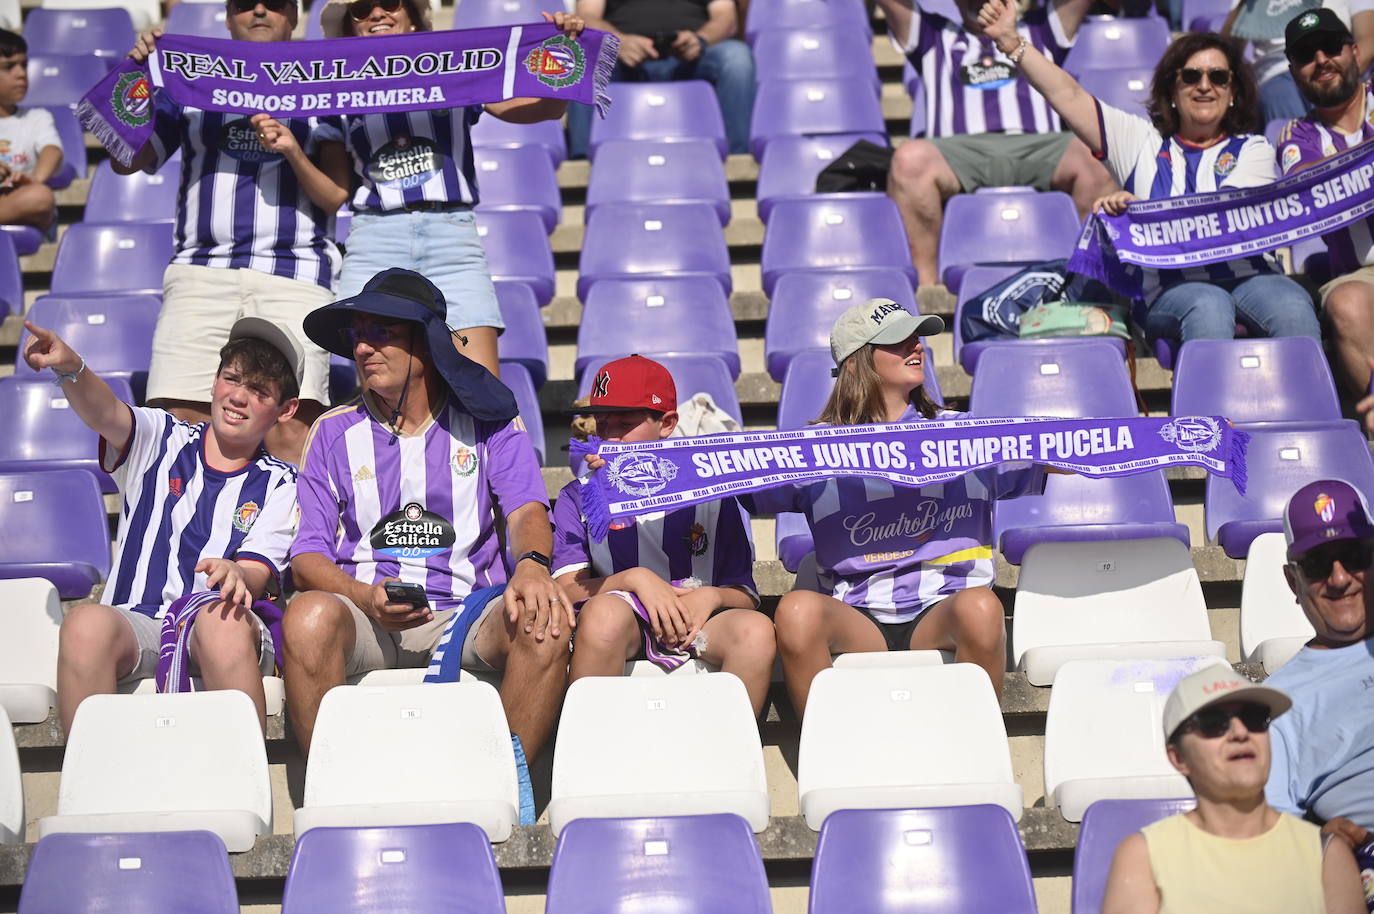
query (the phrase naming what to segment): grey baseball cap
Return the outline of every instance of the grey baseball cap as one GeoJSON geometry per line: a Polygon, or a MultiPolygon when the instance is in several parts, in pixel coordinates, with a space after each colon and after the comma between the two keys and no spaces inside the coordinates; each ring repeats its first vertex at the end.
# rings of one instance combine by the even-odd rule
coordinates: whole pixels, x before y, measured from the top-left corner
{"type": "Polygon", "coordinates": [[[866,343],[889,344],[902,342],[914,333],[923,336],[937,335],[944,330],[944,322],[939,316],[914,314],[899,303],[887,298],[873,298],[864,303],[850,307],[838,319],[831,329],[830,342],[832,356],[837,366],[866,343]]]}
{"type": "Polygon", "coordinates": [[[275,322],[260,317],[241,317],[231,327],[229,341],[242,338],[255,338],[266,342],[283,354],[296,379],[298,388],[303,384],[304,364],[304,356],[302,347],[285,329],[275,322]]]}

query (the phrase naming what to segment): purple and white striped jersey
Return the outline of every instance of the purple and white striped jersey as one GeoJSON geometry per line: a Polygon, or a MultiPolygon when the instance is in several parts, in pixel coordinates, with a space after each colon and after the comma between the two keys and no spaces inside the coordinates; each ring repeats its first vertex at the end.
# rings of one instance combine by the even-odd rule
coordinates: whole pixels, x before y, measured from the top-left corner
{"type": "Polygon", "coordinates": [[[533,447],[519,419],[506,424],[483,422],[445,403],[422,430],[396,437],[367,405],[365,396],[324,413],[313,427],[305,448],[299,478],[300,526],[290,554],[319,553],[361,582],[374,584],[389,576],[423,586],[435,610],[451,609],[472,590],[504,583],[508,578],[496,532],[494,506],[507,516],[531,501],[547,505],[545,490],[533,447]]]}
{"type": "MultiPolygon", "coordinates": [[[[156,97],[154,127],[151,142],[156,158],[147,171],[155,172],[180,148],[182,161],[172,263],[227,268],[245,268],[332,288],[339,271],[340,255],[334,243],[334,213],[327,213],[310,201],[284,156],[263,149],[247,116],[179,107],[162,92],[156,97]]],[[[309,156],[315,153],[319,142],[316,120],[295,118],[283,121],[309,156]]]]}
{"type": "MultiPolygon", "coordinates": [[[[1026,462],[1009,462],[965,474],[946,483],[914,488],[895,486],[885,481],[865,478],[843,478],[766,490],[752,494],[754,509],[761,513],[798,512],[806,514],[813,537],[821,585],[829,587],[833,596],[885,623],[907,622],[945,597],[970,587],[991,585],[994,576],[992,510],[993,500],[1043,493],[1045,468],[1026,462]]],[[[941,410],[936,419],[964,419],[970,414],[941,410]]],[[[921,421],[912,408],[899,421],[921,421]]]]}
{"type": "Polygon", "coordinates": [[[204,450],[206,424],[190,425],[159,409],[131,408],[133,423],[130,440],[118,454],[103,439],[100,444],[100,464],[112,474],[123,496],[112,571],[102,597],[107,604],[160,618],[173,601],[189,593],[207,589],[205,574],[193,571],[203,557],[258,561],[278,576],[284,571],[291,542],[296,501],[296,469],[261,450],[255,459],[237,472],[225,473],[206,465],[204,450]]]}
{"type": "MultiPolygon", "coordinates": [[[[1365,83],[1365,114],[1359,132],[1348,135],[1318,121],[1312,112],[1306,118],[1290,120],[1280,133],[1277,152],[1280,171],[1285,176],[1374,138],[1374,84],[1365,83]]],[[[1328,249],[1332,274],[1338,276],[1351,272],[1365,264],[1374,263],[1374,216],[1325,235],[1323,239],[1328,249]]]]}
{"type": "Polygon", "coordinates": [[[667,582],[694,576],[709,586],[742,588],[758,601],[752,571],[754,553],[747,518],[736,499],[727,498],[665,512],[656,511],[614,521],[604,542],[595,542],[590,535],[582,507],[582,480],[573,480],[561,490],[553,510],[554,540],[553,577],[590,567],[592,577],[604,577],[636,567],[645,567],[667,582]]]}
{"type": "Polygon", "coordinates": [[[476,205],[478,198],[475,164],[470,141],[470,129],[483,111],[482,105],[450,110],[429,110],[332,118],[323,121],[318,138],[342,141],[348,150],[359,185],[351,201],[353,210],[359,212],[400,210],[417,203],[427,202],[476,205]]]}
{"type": "MultiPolygon", "coordinates": [[[[1018,67],[998,51],[992,40],[969,33],[963,23],[914,7],[906,46],[902,49],[920,76],[926,96],[927,138],[998,132],[1012,134],[1058,132],[1061,128],[1059,117],[1045,99],[1020,75],[1018,67]]],[[[1073,42],[1064,32],[1056,11],[1037,6],[1024,14],[1017,27],[1023,37],[1057,64],[1062,64],[1073,42]]]]}

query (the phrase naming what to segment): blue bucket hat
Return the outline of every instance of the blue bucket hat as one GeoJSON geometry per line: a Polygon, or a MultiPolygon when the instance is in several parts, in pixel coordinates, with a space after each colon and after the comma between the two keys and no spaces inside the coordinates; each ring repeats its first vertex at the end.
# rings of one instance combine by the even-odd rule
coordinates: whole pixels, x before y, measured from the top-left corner
{"type": "Polygon", "coordinates": [[[507,422],[516,417],[518,409],[513,393],[484,367],[457,352],[445,322],[446,304],[443,294],[433,283],[417,272],[399,268],[390,268],[375,275],[357,295],[331,303],[309,313],[304,319],[304,332],[310,340],[328,352],[353,360],[353,349],[342,331],[351,327],[355,315],[364,314],[419,323],[424,329],[432,362],[463,410],[482,421],[507,422]]]}

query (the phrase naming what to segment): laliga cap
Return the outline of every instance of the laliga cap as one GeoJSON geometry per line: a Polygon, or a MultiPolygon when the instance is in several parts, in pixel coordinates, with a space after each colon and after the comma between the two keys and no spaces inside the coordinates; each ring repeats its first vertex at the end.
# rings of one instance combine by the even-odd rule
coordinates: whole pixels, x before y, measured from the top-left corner
{"type": "Polygon", "coordinates": [[[1214,704],[1233,702],[1251,702],[1269,707],[1271,719],[1276,718],[1289,710],[1293,702],[1286,694],[1274,688],[1256,684],[1237,676],[1229,665],[1217,664],[1198,671],[1182,679],[1169,696],[1163,712],[1163,729],[1166,742],[1171,740],[1180,726],[1195,713],[1214,704]]]}
{"type": "Polygon", "coordinates": [[[1336,479],[1314,481],[1298,489],[1289,500],[1284,512],[1283,521],[1288,560],[1293,560],[1312,549],[1325,543],[1345,539],[1358,539],[1374,537],[1374,525],[1371,521],[1368,506],[1362,494],[1347,481],[1336,479]]]}
{"type": "Polygon", "coordinates": [[[837,366],[865,344],[892,344],[901,342],[914,334],[925,336],[938,334],[944,330],[944,322],[939,316],[914,314],[899,303],[887,298],[873,298],[864,303],[850,307],[837,320],[831,329],[830,342],[832,356],[837,366]]]}
{"type": "Polygon", "coordinates": [[[589,397],[589,405],[575,410],[580,414],[642,409],[664,413],[677,410],[676,388],[671,375],[664,366],[650,359],[635,354],[603,365],[595,374],[589,397]]]}
{"type": "Polygon", "coordinates": [[[229,341],[245,338],[252,338],[262,340],[281,352],[296,379],[298,389],[303,385],[304,357],[302,348],[298,342],[277,323],[258,317],[241,317],[231,327],[229,341]]]}

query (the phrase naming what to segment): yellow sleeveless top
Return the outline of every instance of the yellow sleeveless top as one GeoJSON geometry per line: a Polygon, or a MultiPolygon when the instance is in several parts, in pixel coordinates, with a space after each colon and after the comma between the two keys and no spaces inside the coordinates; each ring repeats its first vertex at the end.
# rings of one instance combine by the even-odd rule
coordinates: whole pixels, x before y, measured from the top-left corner
{"type": "Polygon", "coordinates": [[[1281,814],[1277,823],[1266,834],[1250,839],[1230,839],[1211,835],[1193,824],[1184,814],[1175,815],[1142,828],[1156,885],[1161,895],[1160,914],[1265,914],[1325,914],[1322,880],[1322,840],[1319,827],[1288,814],[1281,814]]]}

